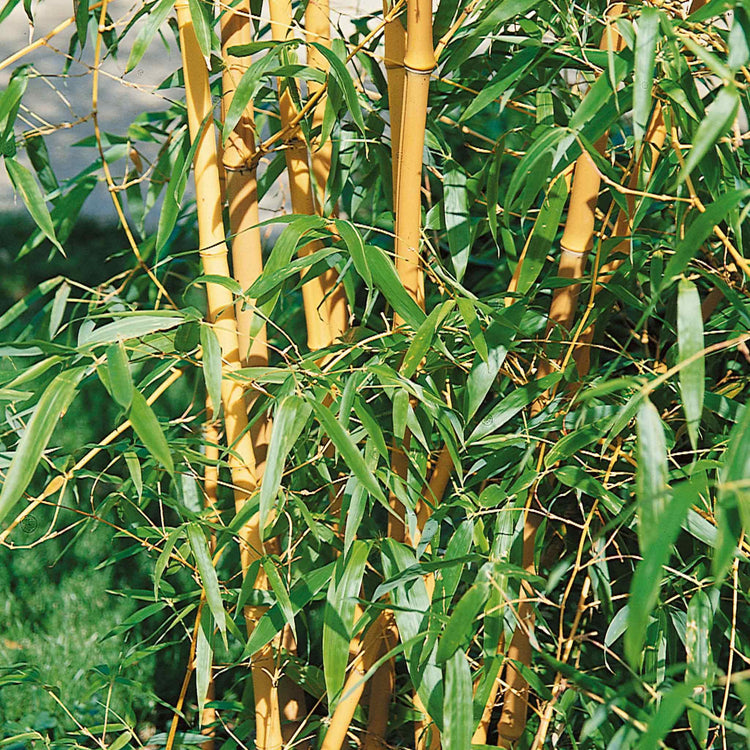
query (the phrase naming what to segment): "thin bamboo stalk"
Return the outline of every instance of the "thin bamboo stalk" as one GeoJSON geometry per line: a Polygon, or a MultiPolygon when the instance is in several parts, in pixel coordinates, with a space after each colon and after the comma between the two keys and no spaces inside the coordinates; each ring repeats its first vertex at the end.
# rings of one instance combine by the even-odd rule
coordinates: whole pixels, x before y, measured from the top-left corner
{"type": "MultiPolygon", "coordinates": [[[[435,65],[432,41],[432,8],[430,0],[407,0],[407,35],[404,59],[405,76],[398,167],[396,203],[395,252],[396,267],[402,284],[418,305],[424,309],[424,279],[419,252],[421,229],[421,202],[418,198],[421,194],[424,142],[430,77],[435,65]]],[[[397,325],[401,322],[398,316],[393,316],[397,325]]]]}
{"type": "MultiPolygon", "coordinates": [[[[391,698],[395,685],[395,668],[393,658],[386,660],[378,669],[373,677],[370,687],[367,733],[362,746],[363,750],[386,750],[388,746],[385,740],[390,714],[391,698]]],[[[390,651],[393,646],[389,637],[388,628],[384,629],[382,644],[378,659],[390,651]]]]}
{"type": "MultiPolygon", "coordinates": [[[[306,39],[308,43],[307,54],[308,65],[327,73],[329,69],[329,63],[321,52],[311,45],[315,43],[331,48],[329,0],[308,0],[305,12],[305,25],[306,39]]],[[[343,285],[337,283],[337,273],[335,269],[328,269],[320,278],[325,297],[326,317],[330,336],[332,341],[342,335],[347,328],[348,318],[347,302],[343,285]]],[[[320,213],[324,213],[334,145],[329,137],[324,144],[320,145],[320,138],[316,136],[311,153],[311,165],[317,192],[317,203],[320,213]]],[[[312,118],[313,131],[317,131],[322,128],[327,98],[324,85],[313,81],[308,81],[308,91],[311,97],[319,96],[312,118]]]]}
{"type": "MultiPolygon", "coordinates": [[[[293,213],[298,214],[313,215],[317,213],[306,144],[297,134],[288,142],[285,152],[293,213]]],[[[303,285],[302,290],[308,345],[312,351],[328,346],[334,338],[329,328],[326,294],[322,278],[318,276],[303,285]]],[[[269,0],[270,15],[272,36],[275,41],[284,41],[292,37],[292,11],[291,0],[269,0]]],[[[282,129],[289,128],[297,113],[289,89],[283,88],[280,80],[279,110],[282,129]]],[[[308,244],[299,251],[300,257],[305,257],[321,247],[320,243],[314,242],[308,244]]]]}
{"type": "Polygon", "coordinates": [[[369,627],[361,641],[342,692],[342,696],[335,708],[322,745],[320,750],[341,750],[350,726],[355,711],[364,691],[366,685],[364,677],[377,659],[385,627],[383,616],[378,616],[369,627]]]}
{"type": "MultiPolygon", "coordinates": [[[[632,233],[632,223],[635,211],[635,193],[626,192],[627,211],[621,209],[616,219],[613,230],[613,236],[623,238],[610,253],[614,257],[603,265],[597,277],[593,295],[598,294],[611,279],[613,275],[624,261],[623,256],[627,253],[632,233]]],[[[661,104],[657,102],[644,138],[644,147],[631,172],[627,187],[634,191],[638,185],[642,159],[647,146],[651,154],[651,174],[666,139],[666,131],[661,104]]],[[[592,322],[582,333],[573,355],[579,377],[585,376],[590,370],[591,346],[595,326],[592,322]]]]}
{"type": "MultiPolygon", "coordinates": [[[[205,274],[229,278],[228,251],[224,237],[218,159],[208,72],[195,35],[187,0],[178,0],[176,7],[182,54],[189,128],[192,141],[198,140],[194,161],[200,252],[205,274]]],[[[211,282],[206,284],[209,319],[213,324],[221,349],[224,374],[221,389],[227,443],[232,449],[229,454],[236,510],[240,510],[256,486],[255,459],[251,436],[247,428],[247,416],[243,390],[240,384],[229,375],[241,365],[234,303],[230,291],[220,284],[211,282]]],[[[256,744],[260,750],[278,750],[283,745],[272,654],[270,644],[253,658],[252,672],[256,704],[256,744]]],[[[256,513],[240,531],[242,575],[264,553],[259,519],[256,513]]],[[[247,606],[244,613],[248,632],[252,632],[261,611],[247,606]]],[[[258,573],[255,588],[267,588],[267,582],[263,573],[258,573]]]]}
{"type": "MultiPolygon", "coordinates": [[[[253,109],[251,101],[234,129],[229,135],[222,154],[223,171],[226,176],[226,188],[230,229],[232,237],[231,245],[233,274],[243,290],[247,290],[261,274],[263,265],[259,218],[253,109]]],[[[223,65],[222,78],[222,120],[224,120],[239,82],[249,65],[249,58],[230,55],[228,49],[233,46],[248,44],[252,41],[249,0],[242,0],[237,4],[225,9],[220,18],[223,65]]],[[[239,300],[236,311],[240,358],[242,366],[263,366],[268,364],[267,333],[265,323],[251,340],[250,333],[253,320],[253,300],[239,300]]],[[[258,482],[262,477],[270,434],[270,419],[262,418],[255,422],[251,429],[256,460],[256,471],[258,482]]],[[[247,407],[251,408],[257,396],[253,391],[247,393],[247,407]]]]}
{"type": "Polygon", "coordinates": [[[405,74],[404,59],[406,40],[406,32],[401,21],[398,17],[389,17],[392,7],[388,0],[383,0],[383,11],[385,20],[384,33],[384,62],[386,71],[391,134],[393,199],[394,211],[397,205],[397,192],[400,157],[400,145],[405,74]]]}
{"type": "MultiPolygon", "coordinates": [[[[582,279],[587,254],[593,244],[596,204],[601,182],[600,175],[590,155],[585,151],[576,161],[565,226],[561,240],[561,253],[557,276],[570,279],[582,279]]],[[[498,745],[508,748],[521,737],[526,727],[529,685],[514,662],[529,666],[531,662],[530,633],[534,625],[533,590],[523,581],[517,616],[518,621],[507,654],[503,708],[497,725],[498,745]]],[[[580,284],[572,284],[555,291],[550,307],[548,333],[557,325],[564,332],[570,330],[577,306],[580,284]]],[[[526,507],[524,523],[522,562],[526,571],[535,572],[534,553],[537,532],[542,517],[526,507]]],[[[624,12],[624,4],[617,3],[609,9],[600,49],[617,50],[623,42],[613,25],[614,19],[624,12]]],[[[551,360],[543,356],[536,377],[542,377],[552,371],[551,360]]],[[[606,133],[595,145],[597,151],[603,154],[608,137],[606,133]]],[[[545,401],[544,397],[533,403],[532,412],[540,411],[545,401]]]]}

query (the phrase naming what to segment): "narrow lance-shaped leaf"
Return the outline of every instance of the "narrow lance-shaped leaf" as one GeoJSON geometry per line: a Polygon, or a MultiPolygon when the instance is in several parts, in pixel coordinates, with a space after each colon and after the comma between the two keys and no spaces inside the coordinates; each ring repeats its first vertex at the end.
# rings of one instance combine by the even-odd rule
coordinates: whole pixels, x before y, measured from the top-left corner
{"type": "Polygon", "coordinates": [[[190,13],[197,40],[202,53],[207,58],[210,56],[212,43],[211,32],[211,25],[207,7],[202,0],[188,0],[190,13]]]}
{"type": "Polygon", "coordinates": [[[186,525],[187,537],[195,559],[205,593],[207,603],[217,626],[226,640],[226,617],[219,586],[218,578],[212,560],[205,534],[197,523],[193,522],[186,525]]]}
{"type": "Polygon", "coordinates": [[[715,226],[720,224],[731,210],[737,207],[741,201],[750,196],[750,190],[744,189],[731,191],[719,197],[712,203],[706,207],[706,211],[702,213],[687,227],[683,238],[677,243],[674,253],[667,264],[663,274],[663,279],[660,291],[664,291],[684,270],[689,262],[698,252],[702,245],[713,232],[715,226]]]}
{"type": "Polygon", "coordinates": [[[355,609],[370,548],[370,543],[355,539],[352,544],[348,555],[339,557],[329,587],[324,613],[322,641],[324,673],[329,704],[331,712],[343,687],[355,614],[355,609]]]}
{"type": "Polygon", "coordinates": [[[631,583],[630,597],[628,605],[627,628],[625,635],[625,654],[632,667],[638,668],[643,654],[643,650],[649,619],[658,599],[661,583],[663,568],[669,560],[674,544],[691,505],[696,501],[698,496],[694,487],[688,482],[683,482],[674,487],[669,500],[659,518],[658,527],[643,550],[643,558],[637,567],[631,583]]]}
{"type": "Polygon", "coordinates": [[[724,456],[717,495],[716,516],[718,531],[718,540],[712,563],[712,569],[717,585],[721,583],[732,561],[739,538],[743,528],[750,528],[750,440],[750,408],[746,404],[737,422],[730,433],[727,450],[724,456]]]}
{"type": "Polygon", "coordinates": [[[473,730],[473,688],[468,659],[463,650],[458,649],[446,663],[445,671],[444,726],[442,740],[443,746],[452,750],[471,750],[472,746],[471,742],[473,730]]]}
{"type": "Polygon", "coordinates": [[[140,61],[160,26],[162,25],[171,11],[174,4],[175,0],[159,0],[146,16],[146,22],[139,33],[133,45],[126,67],[126,73],[131,71],[140,61]]]}
{"type": "Polygon", "coordinates": [[[638,439],[637,444],[636,492],[638,504],[638,534],[639,544],[642,554],[646,554],[650,546],[659,542],[661,533],[660,522],[666,508],[669,490],[668,483],[667,451],[662,422],[658,412],[651,402],[646,398],[639,408],[637,420],[638,439]]]}
{"type": "Polygon", "coordinates": [[[59,251],[64,257],[65,253],[56,236],[53,223],[43,195],[33,176],[29,170],[13,158],[5,157],[5,164],[14,187],[20,194],[23,201],[37,226],[59,251]]]}
{"type": "Polygon", "coordinates": [[[133,384],[126,352],[122,342],[118,342],[107,347],[106,358],[110,385],[113,399],[124,409],[129,409],[133,399],[133,384]]]}
{"type": "Polygon", "coordinates": [[[707,153],[727,131],[733,122],[739,107],[739,93],[733,86],[724,86],[706,111],[705,117],[698,127],[693,142],[693,146],[685,160],[684,166],[677,178],[679,182],[684,181],[691,173],[707,153]]]}
{"type": "Polygon", "coordinates": [[[165,467],[170,474],[174,474],[174,466],[169,445],[156,416],[144,397],[139,391],[133,390],[132,401],[128,416],[136,433],[149,451],[160,464],[165,467]]]}
{"type": "Polygon", "coordinates": [[[633,127],[636,151],[639,150],[647,127],[652,105],[652,91],[654,79],[654,68],[660,19],[659,12],[656,8],[645,6],[637,20],[637,31],[634,66],[633,109],[633,127]]]}
{"type": "Polygon", "coordinates": [[[444,195],[443,204],[443,210],[449,248],[456,278],[460,282],[463,278],[468,264],[471,247],[471,227],[469,201],[467,185],[467,174],[454,162],[450,161],[446,166],[443,182],[444,195]]]}
{"type": "Polygon", "coordinates": [[[344,430],[328,408],[322,403],[311,398],[310,403],[322,427],[331,439],[352,473],[356,475],[359,480],[375,498],[384,503],[386,502],[383,492],[373,475],[368,468],[364,458],[354,443],[349,433],[344,430]]]}
{"type": "Polygon", "coordinates": [[[202,325],[200,329],[200,337],[203,354],[202,372],[215,417],[219,414],[221,403],[222,363],[220,346],[216,335],[212,328],[207,325],[202,325]]]}
{"type": "Polygon", "coordinates": [[[290,395],[283,398],[277,407],[274,417],[274,427],[267,455],[266,466],[260,489],[260,518],[261,528],[264,528],[280,486],[285,462],[289,452],[300,434],[310,414],[310,408],[302,397],[290,395]]]}
{"type": "MultiPolygon", "coordinates": [[[[694,678],[698,683],[693,692],[693,700],[711,711],[712,703],[710,699],[714,667],[711,650],[711,633],[713,621],[713,609],[710,597],[705,589],[699,589],[690,600],[687,611],[685,642],[687,669],[687,679],[694,678]]],[[[691,729],[700,748],[706,746],[709,727],[709,718],[703,712],[693,709],[688,709],[688,718],[691,729]]]]}
{"type": "Polygon", "coordinates": [[[704,346],[704,335],[700,297],[696,285],[687,279],[681,279],[678,289],[677,323],[679,362],[685,363],[679,372],[680,392],[687,422],[687,427],[693,449],[697,449],[699,430],[703,408],[705,385],[705,359],[702,353],[704,346]]]}
{"type": "Polygon", "coordinates": [[[195,657],[196,688],[198,707],[198,715],[199,723],[202,723],[203,710],[207,697],[212,675],[213,652],[211,641],[213,635],[212,620],[210,613],[204,611],[198,628],[195,657]]]}
{"type": "Polygon", "coordinates": [[[75,396],[77,387],[85,372],[85,368],[79,367],[59,373],[46,388],[34,409],[33,414],[13,455],[0,492],[0,523],[12,509],[28,487],[55,428],[75,396]]]}

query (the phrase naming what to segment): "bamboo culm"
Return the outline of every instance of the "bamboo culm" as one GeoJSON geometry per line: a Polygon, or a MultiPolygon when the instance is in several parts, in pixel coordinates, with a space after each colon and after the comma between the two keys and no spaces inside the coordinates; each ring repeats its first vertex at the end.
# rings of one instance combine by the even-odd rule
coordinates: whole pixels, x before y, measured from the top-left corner
{"type": "MultiPolygon", "coordinates": [[[[189,128],[192,141],[198,140],[194,161],[200,252],[205,274],[229,278],[228,251],[224,236],[219,169],[211,96],[206,65],[196,38],[188,4],[185,0],[178,0],[176,7],[182,54],[189,128]]],[[[247,427],[247,416],[243,388],[229,373],[241,366],[234,302],[230,291],[221,284],[209,282],[206,286],[209,316],[220,345],[224,369],[221,390],[226,438],[229,448],[229,462],[234,490],[236,512],[240,511],[246,500],[256,487],[256,467],[251,435],[247,427]]],[[[252,659],[252,672],[256,702],[256,744],[260,750],[279,750],[283,744],[273,668],[273,655],[268,647],[252,659]]],[[[259,519],[256,513],[243,527],[240,532],[242,570],[245,575],[253,561],[261,557],[263,549],[259,519]]],[[[252,607],[246,607],[244,612],[247,630],[251,633],[261,612],[252,607]]],[[[254,588],[267,589],[264,574],[258,573],[254,588]]]]}

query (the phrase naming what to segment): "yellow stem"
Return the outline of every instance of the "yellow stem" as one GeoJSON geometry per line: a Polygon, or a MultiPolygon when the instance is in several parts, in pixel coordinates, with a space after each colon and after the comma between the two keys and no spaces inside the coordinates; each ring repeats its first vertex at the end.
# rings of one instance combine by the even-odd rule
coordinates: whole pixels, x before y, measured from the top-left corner
{"type": "MultiPolygon", "coordinates": [[[[347,328],[348,316],[347,302],[343,285],[337,283],[337,273],[335,269],[329,269],[321,275],[322,290],[325,298],[326,318],[329,336],[332,341],[341,336],[347,328]]],[[[321,146],[319,135],[314,139],[311,155],[311,165],[317,192],[317,204],[319,211],[323,213],[326,199],[332,158],[333,145],[330,137],[321,146]]],[[[308,0],[305,12],[305,29],[307,43],[315,43],[331,48],[329,11],[329,0],[308,0]]],[[[308,93],[317,99],[312,119],[313,130],[317,132],[322,128],[327,99],[325,85],[312,81],[308,81],[308,93]]],[[[328,61],[318,49],[308,45],[307,52],[308,64],[312,67],[327,73],[329,69],[328,61]]]]}
{"type": "MultiPolygon", "coordinates": [[[[205,274],[229,278],[228,251],[224,236],[218,159],[208,72],[197,40],[186,0],[178,0],[176,7],[182,53],[189,128],[192,141],[198,140],[194,161],[200,252],[205,274]]],[[[256,489],[256,466],[251,434],[247,428],[247,414],[242,386],[230,374],[241,366],[234,303],[231,292],[219,283],[211,282],[206,284],[209,320],[213,325],[221,348],[223,371],[221,393],[234,494],[236,512],[240,511],[249,496],[256,489]]],[[[259,750],[278,750],[283,745],[272,650],[270,645],[252,658],[252,672],[256,704],[256,743],[259,750]]],[[[263,547],[258,513],[240,529],[242,571],[244,576],[252,563],[263,555],[263,547]]],[[[264,608],[246,607],[244,612],[247,630],[251,633],[264,608]]],[[[255,582],[255,588],[267,589],[266,577],[260,572],[255,582]]]]}
{"type": "MultiPolygon", "coordinates": [[[[287,144],[285,153],[292,205],[294,214],[313,215],[317,213],[313,188],[305,141],[296,134],[287,144]]],[[[318,276],[305,283],[302,288],[303,304],[307,330],[308,346],[312,351],[328,346],[333,339],[328,324],[327,305],[322,277],[318,276]]],[[[292,11],[291,0],[269,0],[272,37],[276,41],[284,41],[292,37],[292,11]]],[[[282,131],[295,121],[297,112],[288,88],[282,90],[283,82],[279,80],[279,108],[282,131]]],[[[321,248],[320,242],[313,242],[300,249],[299,256],[304,257],[321,248]]]]}
{"type": "Polygon", "coordinates": [[[400,19],[392,14],[388,0],[383,0],[383,9],[385,21],[384,32],[384,61],[386,69],[391,136],[393,199],[394,212],[397,204],[397,191],[400,157],[400,146],[404,84],[405,77],[404,62],[406,39],[406,32],[400,19]]]}
{"type": "MultiPolygon", "coordinates": [[[[400,134],[400,160],[397,177],[395,245],[396,267],[403,285],[418,305],[424,309],[424,279],[419,252],[421,229],[421,190],[424,143],[430,75],[435,65],[432,43],[432,8],[430,0],[407,0],[407,34],[404,62],[406,72],[401,122],[409,127],[402,127],[400,134]]],[[[395,325],[400,324],[399,316],[394,316],[395,325]]]]}

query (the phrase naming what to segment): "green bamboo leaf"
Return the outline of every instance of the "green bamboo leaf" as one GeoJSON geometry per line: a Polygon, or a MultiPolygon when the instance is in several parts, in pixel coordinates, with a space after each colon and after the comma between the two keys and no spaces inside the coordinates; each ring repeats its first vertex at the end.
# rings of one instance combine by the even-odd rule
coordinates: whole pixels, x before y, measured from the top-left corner
{"type": "Polygon", "coordinates": [[[667,451],[662,421],[657,410],[649,400],[645,399],[639,408],[637,419],[637,448],[636,493],[638,504],[638,536],[641,553],[645,554],[651,545],[659,539],[661,533],[660,522],[667,505],[669,492],[668,479],[667,451]]]}
{"type": "Polygon", "coordinates": [[[326,59],[330,66],[330,73],[343,95],[348,110],[355,124],[362,134],[366,136],[366,130],[361,108],[357,94],[352,78],[341,59],[329,48],[321,44],[314,42],[310,44],[326,59]]]}
{"type": "MultiPolygon", "coordinates": [[[[292,589],[290,593],[290,599],[292,603],[292,610],[295,615],[308,605],[330,581],[333,574],[334,563],[330,563],[319,568],[315,568],[306,574],[292,589]]],[[[245,659],[250,658],[271,641],[282,629],[286,625],[286,620],[278,603],[273,606],[261,617],[247,642],[241,658],[245,659]]]]}
{"type": "Polygon", "coordinates": [[[226,642],[226,616],[220,591],[218,579],[213,563],[205,535],[200,526],[194,522],[186,524],[187,538],[193,553],[206,597],[206,601],[216,623],[226,642]]]}
{"type": "Polygon", "coordinates": [[[77,37],[82,51],[85,47],[87,38],[87,32],[89,16],[89,4],[88,0],[75,0],[73,1],[77,37]]]}
{"type": "Polygon", "coordinates": [[[478,441],[496,431],[509,421],[538,397],[560,380],[562,376],[562,372],[555,372],[512,390],[510,394],[501,400],[479,423],[467,440],[467,444],[478,441]]]}
{"type": "MultiPolygon", "coordinates": [[[[403,644],[408,668],[412,681],[430,716],[436,723],[439,729],[443,728],[443,676],[435,661],[435,646],[424,654],[426,623],[430,610],[430,599],[422,575],[418,575],[414,580],[410,578],[402,581],[390,589],[399,636],[403,644]]],[[[387,579],[393,579],[399,574],[416,566],[416,559],[410,549],[392,539],[386,538],[381,548],[384,571],[387,579]]]]}
{"type": "Polygon", "coordinates": [[[454,607],[440,639],[436,655],[436,663],[441,664],[451,659],[462,646],[467,646],[474,634],[477,616],[484,606],[490,594],[490,577],[493,566],[488,562],[480,570],[475,581],[454,607]]]}
{"type": "MultiPolygon", "coordinates": [[[[43,189],[49,193],[59,189],[59,184],[51,167],[49,155],[44,138],[39,135],[28,135],[23,138],[27,154],[38,177],[43,189]]],[[[55,218],[55,213],[53,208],[52,215],[53,223],[55,218]]]]}
{"type": "Polygon", "coordinates": [[[370,542],[355,540],[351,545],[348,555],[337,560],[328,590],[324,612],[322,641],[324,673],[328,698],[329,713],[332,713],[344,685],[350,643],[354,624],[355,608],[360,591],[365,567],[371,546],[370,542]]]}
{"type": "Polygon", "coordinates": [[[690,507],[698,498],[695,487],[688,482],[682,482],[674,487],[668,500],[658,519],[658,527],[651,532],[648,546],[642,550],[643,559],[639,562],[632,580],[628,605],[627,628],[625,635],[625,654],[632,667],[637,669],[641,661],[649,619],[658,599],[664,565],[668,562],[675,542],[690,507]]]}
{"type": "Polygon", "coordinates": [[[134,485],[139,501],[142,499],[143,489],[143,484],[141,466],[137,456],[133,451],[125,451],[124,456],[125,462],[134,485]]]}
{"type": "Polygon", "coordinates": [[[85,374],[85,367],[78,367],[64,371],[55,377],[44,390],[34,410],[31,418],[14,452],[0,491],[0,524],[20,499],[31,481],[43,454],[61,417],[69,407],[75,396],[78,385],[85,374]]]}
{"type": "Polygon", "coordinates": [[[57,276],[50,279],[40,282],[36,288],[13,305],[0,316],[0,332],[16,321],[25,313],[31,309],[33,305],[45,296],[53,289],[65,281],[63,276],[57,276]]]}
{"type": "Polygon", "coordinates": [[[693,449],[697,450],[699,430],[703,408],[705,385],[705,358],[702,353],[704,348],[704,336],[700,297],[697,287],[690,280],[682,279],[678,285],[677,324],[679,363],[684,363],[693,360],[683,366],[679,372],[680,393],[687,423],[687,427],[693,449]]]}
{"type": "Polygon", "coordinates": [[[209,613],[203,612],[197,634],[195,658],[196,686],[199,726],[203,721],[203,711],[212,677],[213,651],[211,644],[213,629],[209,613]]]}
{"type": "Polygon", "coordinates": [[[472,418],[480,407],[496,380],[501,367],[508,352],[513,336],[513,330],[507,326],[494,321],[486,330],[484,336],[488,346],[488,355],[485,362],[480,356],[475,357],[472,367],[467,378],[465,405],[465,416],[467,420],[472,418]]]}
{"type": "MultiPolygon", "coordinates": [[[[692,701],[712,711],[711,689],[713,685],[714,665],[711,650],[711,632],[713,624],[713,609],[710,597],[704,589],[699,589],[690,600],[687,611],[685,642],[687,669],[686,679],[692,679],[696,682],[692,697],[692,701]]],[[[688,720],[699,747],[706,747],[710,720],[707,715],[697,710],[688,708],[688,720]]]]}
{"type": "Polygon", "coordinates": [[[366,488],[370,494],[384,504],[387,502],[382,490],[375,477],[367,466],[364,458],[356,446],[349,433],[344,430],[328,408],[321,402],[309,396],[309,402],[326,434],[330,437],[333,443],[350,470],[366,488]]]}
{"type": "Polygon", "coordinates": [[[203,355],[202,371],[206,387],[215,417],[218,417],[221,406],[222,361],[220,345],[214,330],[209,325],[200,325],[200,337],[203,355]]]}
{"type": "Polygon", "coordinates": [[[199,47],[204,57],[209,58],[212,47],[211,19],[209,13],[209,6],[200,0],[188,0],[189,4],[189,9],[199,47]]]}
{"type": "Polygon", "coordinates": [[[443,177],[443,184],[444,196],[442,205],[449,249],[456,278],[459,282],[463,279],[469,260],[471,249],[471,238],[472,232],[470,216],[470,204],[467,186],[467,176],[465,172],[456,162],[449,160],[446,165],[443,177]]]}
{"type": "Polygon", "coordinates": [[[71,286],[67,282],[63,282],[56,293],[53,302],[52,310],[50,314],[49,331],[50,340],[54,338],[58,331],[63,319],[65,310],[71,290],[71,286]]]}
{"type": "Polygon", "coordinates": [[[661,700],[656,704],[658,707],[648,723],[646,732],[640,738],[637,746],[639,750],[657,750],[663,746],[663,740],[672,729],[684,711],[686,703],[690,696],[693,689],[693,684],[688,681],[671,686],[667,692],[661,695],[661,700]]]}
{"type": "Polygon", "coordinates": [[[175,0],[159,0],[159,2],[155,3],[147,14],[145,23],[138,35],[131,50],[126,66],[126,73],[131,72],[140,61],[159,28],[167,18],[173,8],[175,0]]]}
{"type": "Polygon", "coordinates": [[[173,311],[151,311],[147,312],[121,313],[122,317],[114,322],[81,333],[77,346],[89,348],[98,345],[111,344],[119,340],[126,341],[130,339],[142,337],[155,332],[173,328],[184,322],[185,318],[181,313],[173,311]]]}
{"type": "Polygon", "coordinates": [[[460,296],[456,301],[459,309],[460,314],[467,328],[472,344],[476,350],[479,357],[483,362],[487,363],[489,358],[489,353],[486,340],[480,323],[477,317],[474,303],[469,299],[460,296]]]}
{"type": "MultiPolygon", "coordinates": [[[[6,144],[13,137],[13,129],[22,98],[26,90],[30,73],[32,69],[31,65],[22,65],[13,72],[7,86],[0,99],[0,144],[5,154],[6,144]]],[[[14,145],[10,153],[16,153],[14,145]]]]}
{"type": "Polygon", "coordinates": [[[129,361],[122,341],[108,346],[106,353],[106,359],[112,396],[117,403],[125,410],[129,409],[132,401],[133,393],[133,383],[129,367],[129,361]]]}
{"type": "Polygon", "coordinates": [[[286,622],[290,627],[296,640],[296,632],[294,618],[294,609],[287,589],[273,561],[267,557],[262,558],[262,565],[267,577],[273,593],[286,622]]]}
{"type": "Polygon", "coordinates": [[[395,312],[413,328],[417,329],[425,318],[425,314],[408,293],[401,283],[395,268],[392,262],[381,249],[373,245],[367,245],[365,249],[367,254],[368,264],[372,274],[373,282],[383,294],[395,312]]]}
{"type": "Polygon", "coordinates": [[[740,103],[738,91],[732,86],[724,86],[709,107],[695,134],[692,147],[678,176],[678,184],[682,182],[690,175],[693,170],[715,145],[720,138],[729,130],[737,113],[740,103]]]}
{"type": "Polygon", "coordinates": [[[473,688],[469,663],[466,653],[459,648],[447,662],[445,676],[444,717],[444,725],[443,734],[441,739],[443,746],[452,750],[472,750],[473,718],[473,688]]]}
{"type": "Polygon", "coordinates": [[[65,257],[65,251],[56,236],[53,223],[43,195],[33,176],[29,170],[14,159],[6,156],[4,161],[10,178],[15,189],[19,192],[24,203],[37,226],[59,251],[65,257]]]}
{"type": "Polygon", "coordinates": [[[750,408],[746,405],[729,435],[728,446],[724,456],[717,495],[716,514],[718,533],[717,546],[712,563],[712,569],[717,585],[721,583],[733,559],[738,541],[743,528],[750,528],[750,449],[750,408]]]}
{"type": "Polygon", "coordinates": [[[493,80],[487,84],[465,109],[458,121],[463,122],[472,117],[503,95],[510,89],[511,91],[520,84],[526,72],[531,66],[539,53],[539,48],[535,46],[527,46],[514,55],[510,61],[500,68],[493,80]]]}
{"type": "Polygon", "coordinates": [[[260,489],[260,522],[262,530],[267,525],[272,507],[280,487],[285,462],[288,455],[301,432],[307,422],[311,409],[304,399],[295,395],[288,395],[283,398],[276,409],[274,417],[274,427],[268,450],[266,466],[260,489]]]}
{"type": "Polygon", "coordinates": [[[153,456],[170,474],[174,474],[174,466],[168,442],[156,416],[144,397],[139,391],[133,390],[131,405],[128,415],[134,430],[145,446],[153,456]]]}
{"type": "Polygon", "coordinates": [[[521,267],[518,277],[516,292],[522,295],[527,294],[543,269],[545,261],[558,232],[560,221],[568,195],[568,187],[565,179],[558,176],[552,183],[542,205],[531,232],[526,251],[520,261],[521,267]]]}
{"type": "Polygon", "coordinates": [[[429,350],[438,329],[455,304],[455,300],[448,300],[442,304],[436,307],[424,321],[417,330],[404,357],[399,371],[402,376],[407,379],[412,377],[429,350]]]}
{"type": "Polygon", "coordinates": [[[648,124],[652,106],[652,91],[654,80],[654,71],[656,52],[656,47],[659,36],[660,12],[655,8],[645,6],[638,18],[634,65],[633,110],[633,128],[636,152],[640,149],[648,124]]]}
{"type": "Polygon", "coordinates": [[[354,226],[348,221],[337,219],[335,222],[336,230],[344,241],[351,257],[356,270],[365,283],[369,290],[372,286],[372,274],[368,262],[364,244],[361,236],[354,226]]]}
{"type": "MultiPolygon", "coordinates": [[[[222,142],[226,143],[229,136],[234,129],[250,103],[255,99],[263,83],[263,79],[278,64],[280,52],[289,47],[289,43],[276,43],[273,47],[265,54],[252,62],[242,76],[237,86],[226,114],[222,131],[222,142]]],[[[296,46],[296,42],[292,42],[292,46],[296,46]]]]}

